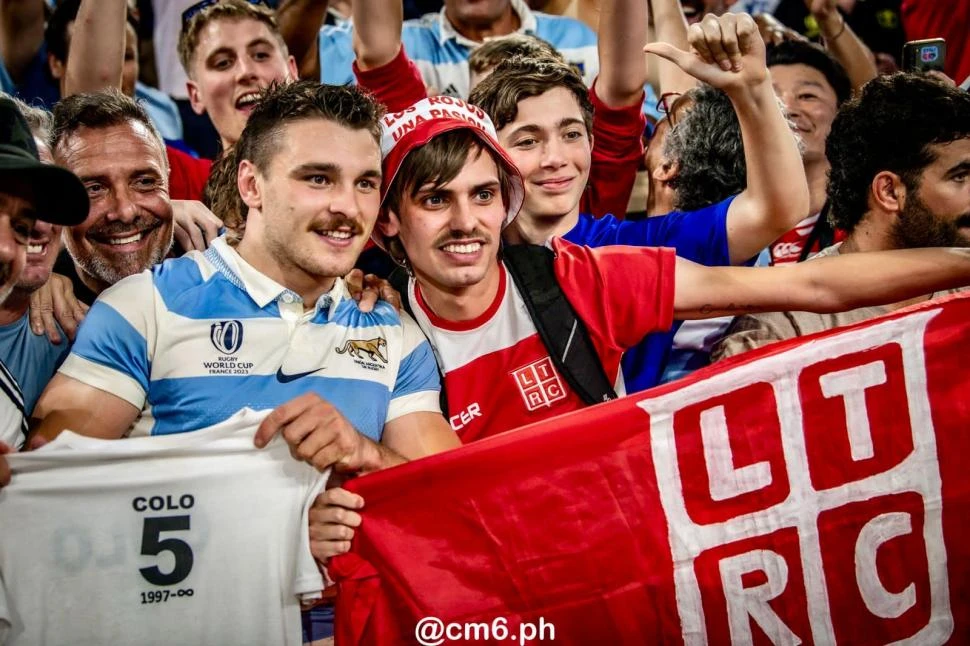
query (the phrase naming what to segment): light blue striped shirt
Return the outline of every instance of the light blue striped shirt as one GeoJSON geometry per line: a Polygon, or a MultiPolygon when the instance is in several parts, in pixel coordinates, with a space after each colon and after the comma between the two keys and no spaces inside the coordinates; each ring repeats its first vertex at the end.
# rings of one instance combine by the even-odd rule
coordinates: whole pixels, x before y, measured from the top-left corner
{"type": "Polygon", "coordinates": [[[254,269],[219,237],[206,253],[193,252],[121,281],[100,295],[84,320],[72,351],[59,372],[120,397],[143,411],[131,435],[160,435],[200,429],[227,419],[244,407],[261,410],[274,408],[304,393],[315,392],[335,406],[362,434],[379,442],[385,423],[408,413],[438,410],[439,375],[431,349],[413,320],[381,301],[371,313],[361,312],[341,279],[307,313],[299,296],[254,269]]]}
{"type": "MultiPolygon", "coordinates": [[[[427,14],[421,18],[405,21],[402,30],[402,41],[405,51],[418,67],[427,86],[441,93],[466,99],[470,91],[470,77],[468,59],[470,51],[481,44],[461,36],[448,21],[443,7],[440,12],[427,14]]],[[[599,70],[596,33],[581,21],[568,17],[532,12],[523,0],[511,0],[513,9],[519,16],[521,25],[518,32],[534,35],[549,42],[563,55],[567,62],[579,69],[587,86],[591,85],[599,70]]],[[[352,67],[354,56],[352,41],[352,24],[348,21],[338,25],[326,25],[320,30],[318,42],[322,83],[343,85],[354,82],[352,67]]]]}

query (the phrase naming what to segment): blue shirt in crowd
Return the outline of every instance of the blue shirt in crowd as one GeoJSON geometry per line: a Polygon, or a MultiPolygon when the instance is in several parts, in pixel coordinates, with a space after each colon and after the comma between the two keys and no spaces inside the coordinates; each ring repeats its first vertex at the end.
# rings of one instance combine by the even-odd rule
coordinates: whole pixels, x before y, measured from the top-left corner
{"type": "Polygon", "coordinates": [[[14,322],[0,327],[0,356],[10,372],[20,385],[23,393],[25,413],[30,415],[40,395],[71,348],[64,331],[58,326],[62,341],[59,345],[53,345],[45,335],[35,335],[30,328],[28,314],[26,313],[14,322]]]}
{"type": "MultiPolygon", "coordinates": [[[[599,218],[586,214],[580,214],[579,221],[563,238],[573,243],[593,247],[620,245],[659,247],[673,247],[679,257],[708,266],[725,266],[731,264],[728,244],[726,220],[729,206],[735,200],[733,196],[720,202],[696,211],[683,212],[675,211],[663,216],[650,217],[640,221],[621,221],[611,215],[599,218]]],[[[671,354],[672,340],[683,321],[676,321],[670,331],[650,333],[637,345],[623,354],[622,369],[627,393],[638,392],[659,384],[671,354]]]]}

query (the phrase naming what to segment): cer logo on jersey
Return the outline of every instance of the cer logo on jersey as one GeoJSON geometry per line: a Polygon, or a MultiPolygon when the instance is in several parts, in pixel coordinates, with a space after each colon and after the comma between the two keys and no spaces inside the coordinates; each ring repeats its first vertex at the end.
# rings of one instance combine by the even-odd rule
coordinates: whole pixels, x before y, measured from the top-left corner
{"type": "Polygon", "coordinates": [[[214,347],[222,354],[231,355],[238,351],[242,344],[243,338],[243,326],[239,320],[231,320],[229,321],[220,321],[211,325],[210,330],[210,339],[214,347]]]}

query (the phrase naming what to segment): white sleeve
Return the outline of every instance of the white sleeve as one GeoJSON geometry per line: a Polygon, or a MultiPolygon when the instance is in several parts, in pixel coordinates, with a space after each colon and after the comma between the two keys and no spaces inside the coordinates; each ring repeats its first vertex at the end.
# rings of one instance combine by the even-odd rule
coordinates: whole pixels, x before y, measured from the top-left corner
{"type": "MultiPolygon", "coordinates": [[[[4,401],[0,407],[0,441],[17,451],[21,449],[25,442],[25,429],[23,415],[12,401],[8,402],[4,401]]],[[[4,393],[0,393],[0,397],[4,397],[4,393]]]]}
{"type": "Polygon", "coordinates": [[[310,483],[303,506],[299,536],[299,544],[295,563],[296,571],[294,575],[294,593],[303,601],[309,601],[319,599],[325,586],[324,581],[315,559],[310,551],[309,538],[309,511],[316,497],[324,488],[330,474],[330,468],[322,473],[318,473],[310,483]]]}
{"type": "Polygon", "coordinates": [[[143,408],[148,387],[152,360],[157,337],[155,289],[151,270],[123,279],[100,295],[92,306],[79,329],[76,341],[59,372],[88,385],[121,397],[139,409],[143,408]]]}
{"type": "Polygon", "coordinates": [[[407,414],[418,412],[427,412],[440,413],[440,374],[431,346],[413,319],[405,313],[401,313],[404,345],[401,364],[391,396],[385,423],[407,414]]]}

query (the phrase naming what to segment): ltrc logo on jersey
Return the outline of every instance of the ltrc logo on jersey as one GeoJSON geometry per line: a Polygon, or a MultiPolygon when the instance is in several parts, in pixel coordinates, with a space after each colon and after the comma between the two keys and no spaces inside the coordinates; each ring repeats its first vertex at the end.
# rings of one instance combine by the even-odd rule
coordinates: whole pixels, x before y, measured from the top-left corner
{"type": "Polygon", "coordinates": [[[227,355],[231,355],[238,351],[242,344],[243,338],[243,326],[239,320],[232,320],[228,321],[220,321],[211,325],[210,330],[210,339],[214,347],[223,354],[227,355]]]}
{"type": "Polygon", "coordinates": [[[528,410],[533,411],[543,407],[551,407],[553,403],[566,398],[566,393],[561,380],[549,356],[512,371],[511,374],[515,380],[528,410]]]}

